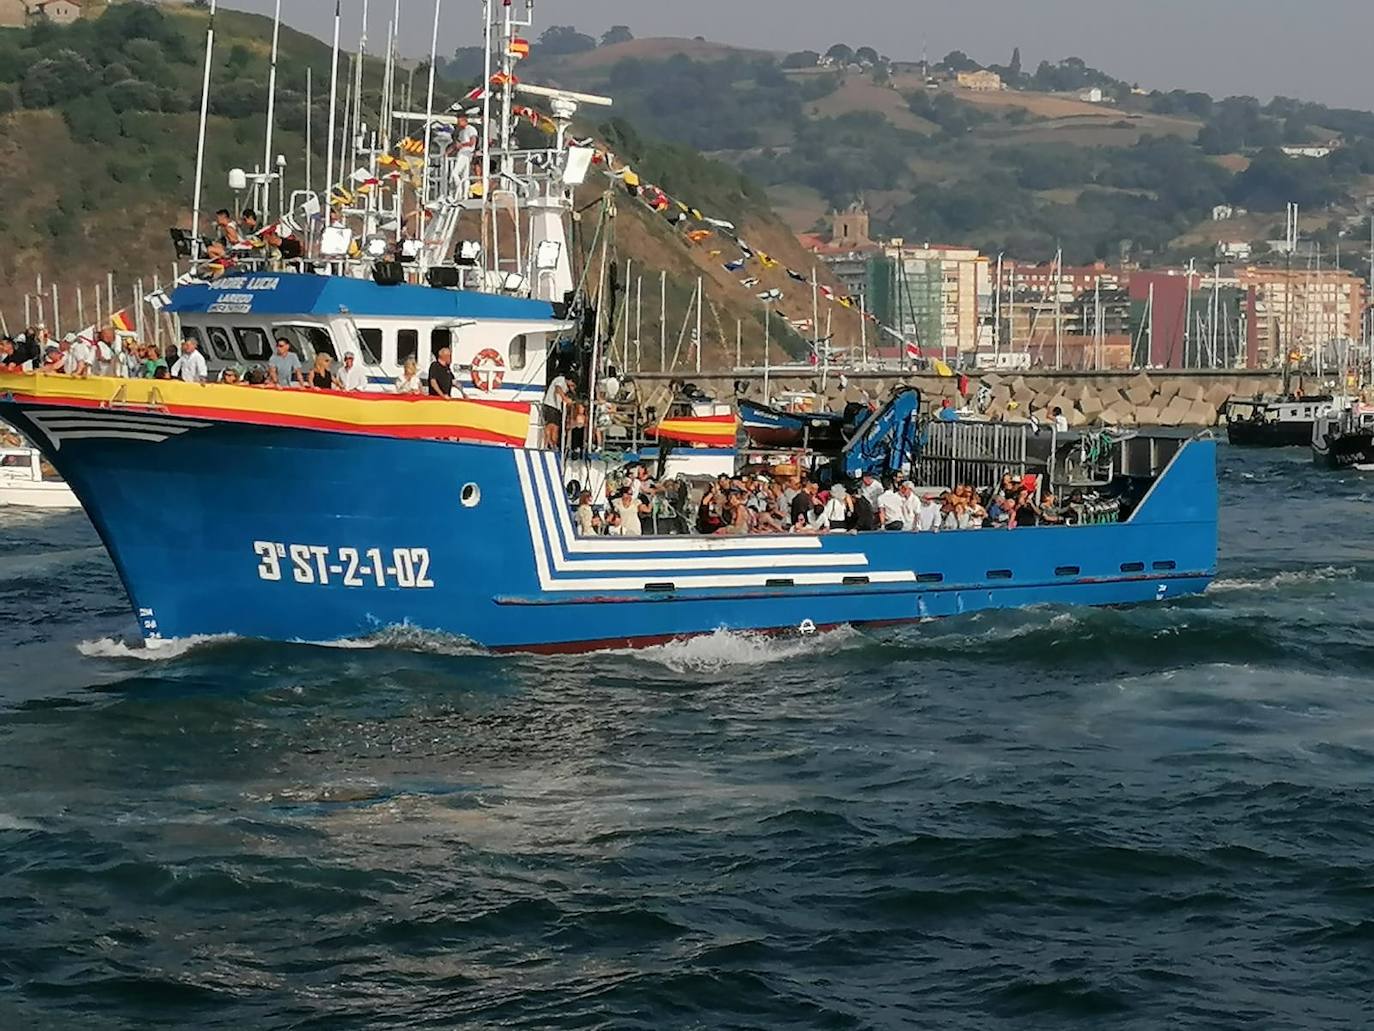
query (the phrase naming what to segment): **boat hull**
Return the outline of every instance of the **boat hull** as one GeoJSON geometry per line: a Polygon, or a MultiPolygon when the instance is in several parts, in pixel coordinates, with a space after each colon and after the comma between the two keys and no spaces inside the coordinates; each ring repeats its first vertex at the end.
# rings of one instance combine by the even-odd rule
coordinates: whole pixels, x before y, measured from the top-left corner
{"type": "Polygon", "coordinates": [[[1227,439],[1232,445],[1262,447],[1283,447],[1308,445],[1312,440],[1314,421],[1273,421],[1241,420],[1227,423],[1227,439]]]}
{"type": "Polygon", "coordinates": [[[1331,469],[1343,469],[1374,464],[1374,432],[1354,432],[1325,437],[1312,443],[1313,463],[1322,468],[1331,469]]]}
{"type": "Polygon", "coordinates": [[[0,482],[0,507],[15,507],[56,510],[74,510],[82,506],[74,494],[65,484],[45,482],[21,483],[8,483],[0,482]]]}
{"type": "Polygon", "coordinates": [[[1176,598],[1204,590],[1216,570],[1215,445],[1205,439],[1186,444],[1129,522],[1114,525],[922,534],[870,533],[802,537],[577,539],[572,532],[556,454],[495,445],[196,420],[104,410],[88,418],[65,414],[58,434],[43,407],[0,398],[0,412],[27,432],[72,486],[113,558],[145,636],[152,638],[212,634],[322,642],[351,639],[401,625],[451,635],[497,650],[571,651],[633,646],[727,629],[750,631],[903,623],[982,610],[1046,604],[1119,605],[1176,598]]]}

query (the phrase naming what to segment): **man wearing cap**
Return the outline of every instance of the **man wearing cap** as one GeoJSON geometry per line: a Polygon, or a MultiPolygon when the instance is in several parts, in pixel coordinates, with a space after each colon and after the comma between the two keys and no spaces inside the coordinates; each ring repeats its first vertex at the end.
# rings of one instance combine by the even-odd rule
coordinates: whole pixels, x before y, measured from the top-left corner
{"type": "Polygon", "coordinates": [[[95,360],[95,350],[89,342],[80,336],[71,342],[66,354],[62,372],[77,377],[89,377],[92,373],[95,360]]]}
{"type": "Polygon", "coordinates": [[[366,389],[368,381],[367,373],[356,361],[356,355],[352,352],[347,352],[344,357],[343,367],[337,376],[340,389],[350,392],[359,392],[366,389]]]}
{"type": "Polygon", "coordinates": [[[920,501],[916,519],[915,529],[919,532],[935,532],[939,529],[942,507],[940,494],[934,493],[927,493],[920,501]]]}

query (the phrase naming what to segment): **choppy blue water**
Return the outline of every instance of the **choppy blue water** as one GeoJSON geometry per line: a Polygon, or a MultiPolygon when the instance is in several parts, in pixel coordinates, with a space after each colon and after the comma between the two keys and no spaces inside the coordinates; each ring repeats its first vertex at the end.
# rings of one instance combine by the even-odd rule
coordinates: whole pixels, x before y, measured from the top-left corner
{"type": "Polygon", "coordinates": [[[156,660],[125,644],[135,632],[110,564],[81,515],[3,517],[0,539],[0,1028],[888,1028],[1365,1028],[1374,1013],[1374,477],[1318,473],[1298,451],[1223,455],[1223,579],[1201,600],[1125,611],[1042,611],[970,618],[878,635],[842,631],[814,640],[766,641],[725,635],[640,653],[565,659],[489,658],[428,638],[346,650],[217,640],[182,646],[156,660]]]}

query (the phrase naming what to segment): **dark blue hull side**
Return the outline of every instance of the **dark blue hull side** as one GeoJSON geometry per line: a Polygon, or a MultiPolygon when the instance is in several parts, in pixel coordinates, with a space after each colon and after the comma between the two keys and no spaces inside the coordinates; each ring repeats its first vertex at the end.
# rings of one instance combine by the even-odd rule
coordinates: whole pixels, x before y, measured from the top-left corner
{"type": "Polygon", "coordinates": [[[228,634],[284,640],[333,641],[405,625],[456,635],[493,649],[564,650],[638,645],[722,629],[775,631],[810,626],[893,624],[986,609],[1046,604],[1112,605],[1169,599],[1202,591],[1215,573],[1217,510],[1214,443],[1200,439],[1185,446],[1129,522],[1105,526],[807,537],[576,539],[572,533],[553,454],[477,444],[409,440],[102,411],[59,418],[9,403],[0,408],[38,443],[79,496],[117,566],[146,636],[228,634]]]}

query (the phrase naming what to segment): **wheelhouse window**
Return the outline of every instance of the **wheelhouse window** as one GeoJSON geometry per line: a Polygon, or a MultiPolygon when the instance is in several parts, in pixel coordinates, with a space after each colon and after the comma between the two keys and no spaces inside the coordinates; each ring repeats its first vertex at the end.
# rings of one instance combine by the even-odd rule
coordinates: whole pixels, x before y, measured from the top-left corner
{"type": "Polygon", "coordinates": [[[332,338],[328,330],[322,327],[301,325],[274,326],[274,339],[285,338],[293,350],[303,362],[311,362],[316,354],[322,353],[337,358],[332,338]]]}
{"type": "Polygon", "coordinates": [[[452,346],[452,330],[445,328],[431,330],[431,356],[436,357],[443,348],[452,346]]]}
{"type": "Polygon", "coordinates": [[[419,334],[417,330],[411,329],[402,329],[397,331],[397,354],[398,364],[402,364],[408,358],[419,359],[419,334]]]}
{"type": "Polygon", "coordinates": [[[237,358],[227,330],[220,327],[209,327],[207,331],[209,342],[215,358],[221,361],[235,361],[237,358]]]}
{"type": "Polygon", "coordinates": [[[517,371],[525,368],[527,357],[527,338],[524,334],[513,338],[509,346],[507,366],[510,370],[517,371]]]}
{"type": "Polygon", "coordinates": [[[270,357],[271,347],[266,334],[260,327],[236,327],[234,331],[242,354],[245,359],[251,361],[265,361],[270,357]]]}
{"type": "Polygon", "coordinates": [[[378,328],[359,328],[358,333],[363,353],[361,357],[366,365],[377,365],[380,361],[383,339],[383,331],[378,328]]]}

